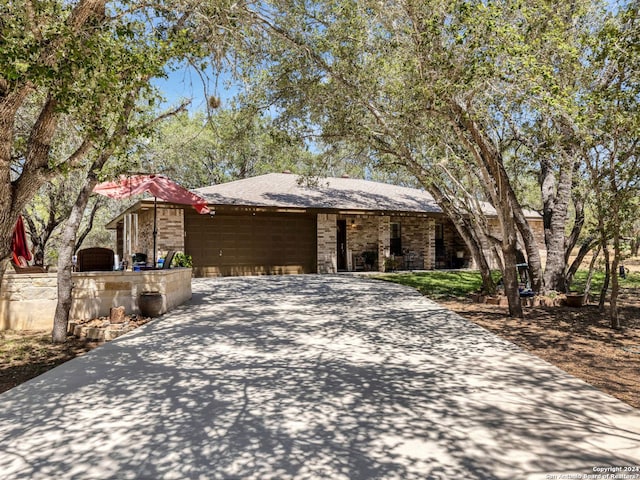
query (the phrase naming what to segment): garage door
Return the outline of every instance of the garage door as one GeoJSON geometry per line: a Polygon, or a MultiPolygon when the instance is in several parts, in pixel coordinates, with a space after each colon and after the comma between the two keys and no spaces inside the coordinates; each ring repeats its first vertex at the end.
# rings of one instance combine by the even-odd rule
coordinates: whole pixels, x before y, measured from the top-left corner
{"type": "Polygon", "coordinates": [[[218,213],[214,216],[202,215],[186,210],[185,215],[185,251],[193,257],[194,272],[196,276],[283,274],[292,273],[314,273],[316,269],[316,219],[314,215],[291,214],[275,215],[226,215],[218,213]]]}

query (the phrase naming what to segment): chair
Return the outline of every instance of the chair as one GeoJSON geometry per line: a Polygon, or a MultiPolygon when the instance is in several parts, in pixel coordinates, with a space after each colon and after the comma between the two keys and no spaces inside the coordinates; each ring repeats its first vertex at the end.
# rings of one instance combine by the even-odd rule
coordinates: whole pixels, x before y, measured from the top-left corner
{"type": "Polygon", "coordinates": [[[48,273],[48,266],[34,265],[29,265],[25,258],[21,256],[17,257],[16,258],[14,253],[12,260],[11,258],[11,263],[16,273],[21,274],[29,274],[48,273]]]}
{"type": "Polygon", "coordinates": [[[21,274],[31,274],[48,273],[48,267],[42,266],[21,266],[17,265],[13,262],[11,262],[14,269],[16,273],[21,274]]]}
{"type": "Polygon", "coordinates": [[[93,271],[112,271],[114,268],[114,251],[110,249],[98,247],[94,247],[92,248],[88,248],[78,251],[77,258],[78,256],[78,271],[82,272],[93,271]]]}
{"type": "Polygon", "coordinates": [[[352,260],[353,270],[356,271],[364,271],[365,269],[365,261],[363,255],[353,254],[352,256],[352,260]]]}
{"type": "Polygon", "coordinates": [[[173,250],[169,250],[166,255],[162,266],[162,269],[169,269],[171,268],[171,264],[176,253],[177,252],[173,250]]]}

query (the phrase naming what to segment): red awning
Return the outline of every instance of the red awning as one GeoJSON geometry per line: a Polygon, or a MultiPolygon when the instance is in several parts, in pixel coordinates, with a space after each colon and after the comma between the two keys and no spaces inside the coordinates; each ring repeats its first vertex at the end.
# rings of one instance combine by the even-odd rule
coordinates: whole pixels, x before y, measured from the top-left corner
{"type": "Polygon", "coordinates": [[[28,245],[22,216],[19,216],[13,232],[11,247],[14,263],[20,265],[20,257],[24,258],[24,260],[29,261],[33,258],[28,245]]]}
{"type": "Polygon", "coordinates": [[[112,198],[119,199],[141,194],[147,192],[156,197],[168,202],[180,204],[191,205],[201,214],[205,214],[210,213],[206,199],[193,193],[164,176],[160,175],[133,175],[135,176],[122,177],[116,181],[99,183],[94,189],[94,192],[112,198]]]}

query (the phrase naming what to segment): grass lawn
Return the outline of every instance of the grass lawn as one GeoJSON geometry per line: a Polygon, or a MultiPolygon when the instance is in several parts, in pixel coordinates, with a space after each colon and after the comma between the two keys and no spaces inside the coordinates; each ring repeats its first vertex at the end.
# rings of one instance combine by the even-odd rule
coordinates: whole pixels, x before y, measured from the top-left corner
{"type": "MultiPolygon", "coordinates": [[[[475,271],[426,271],[428,272],[383,274],[374,277],[384,280],[408,286],[415,288],[424,295],[434,299],[445,298],[461,298],[480,290],[482,284],[479,272],[475,271]]],[[[640,272],[635,272],[627,275],[627,279],[620,279],[620,288],[640,288],[640,272]]],[[[579,290],[584,288],[588,271],[578,271],[573,282],[572,289],[579,290]]],[[[596,272],[592,281],[591,292],[597,294],[601,289],[604,279],[604,272],[596,272]]],[[[494,279],[499,280],[500,272],[493,272],[494,279]]]]}

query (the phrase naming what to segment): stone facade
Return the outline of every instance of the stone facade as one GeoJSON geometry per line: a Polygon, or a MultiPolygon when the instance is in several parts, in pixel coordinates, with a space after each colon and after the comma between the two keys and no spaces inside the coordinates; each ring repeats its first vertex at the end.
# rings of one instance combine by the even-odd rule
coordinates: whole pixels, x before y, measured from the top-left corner
{"type": "Polygon", "coordinates": [[[390,217],[386,216],[380,216],[378,223],[378,270],[382,272],[386,270],[387,266],[385,262],[390,255],[390,217]]]}
{"type": "Polygon", "coordinates": [[[471,255],[466,246],[463,239],[459,235],[453,223],[445,219],[439,219],[434,222],[436,239],[434,237],[435,248],[434,250],[435,268],[440,269],[454,269],[470,267],[473,263],[471,255]]]}
{"type": "MultiPolygon", "coordinates": [[[[544,233],[544,226],[542,218],[538,219],[528,219],[529,224],[537,241],[542,264],[544,265],[546,261],[546,251],[544,233]]],[[[488,220],[488,225],[491,235],[497,238],[502,238],[500,223],[497,218],[493,218],[488,220]]],[[[500,255],[499,248],[494,248],[495,253],[489,256],[489,259],[491,268],[499,268],[499,264],[496,258],[496,255],[500,255]]],[[[518,248],[526,255],[524,247],[524,243],[520,234],[518,232],[518,248]]],[[[486,243],[484,246],[485,251],[490,251],[490,246],[486,243]]]]}
{"type": "Polygon", "coordinates": [[[336,225],[337,215],[333,214],[317,214],[317,273],[337,273],[337,234],[336,225]]]}
{"type": "Polygon", "coordinates": [[[433,263],[434,247],[433,243],[434,231],[434,220],[422,217],[392,217],[391,222],[399,225],[401,236],[401,245],[402,255],[394,259],[396,268],[409,269],[426,269],[433,268],[433,263]]]}
{"type": "Polygon", "coordinates": [[[413,216],[353,215],[340,215],[318,214],[318,273],[337,273],[337,221],[344,221],[346,225],[346,237],[347,267],[348,271],[371,269],[381,271],[398,268],[427,269],[434,267],[434,220],[430,218],[413,216]],[[403,255],[391,257],[391,226],[392,222],[400,225],[402,251],[403,255]],[[369,257],[377,257],[373,264],[365,263],[365,256],[370,262],[369,257]]]}
{"type": "MultiPolygon", "coordinates": [[[[169,250],[184,252],[184,209],[157,208],[157,252],[158,258],[165,256],[169,250]]],[[[132,231],[132,237],[138,239],[132,251],[125,251],[125,258],[130,258],[135,253],[145,253],[150,263],[153,256],[153,235],[154,213],[153,209],[142,210],[138,215],[137,224],[138,231],[132,231]]],[[[131,223],[135,225],[136,221],[131,223]]]]}
{"type": "MultiPolygon", "coordinates": [[[[154,270],[139,272],[73,272],[74,285],[72,306],[69,319],[88,319],[108,315],[111,307],[124,306],[127,313],[139,313],[137,300],[138,294],[144,291],[159,291],[163,296],[162,314],[191,299],[191,269],[179,268],[180,269],[154,270]]],[[[52,328],[57,299],[57,277],[55,273],[37,274],[19,274],[6,272],[3,278],[0,293],[0,330],[46,330],[52,328]]]]}
{"type": "MultiPolygon", "coordinates": [[[[475,268],[471,254],[451,221],[440,215],[428,216],[424,214],[401,214],[391,215],[318,213],[316,217],[316,259],[311,261],[318,273],[337,273],[339,266],[349,271],[366,270],[409,270],[475,268]],[[344,222],[346,237],[346,243],[340,246],[343,256],[338,253],[338,222],[344,222]],[[400,232],[400,241],[391,239],[392,232],[400,232]],[[401,253],[392,255],[392,242],[401,253]]],[[[157,248],[159,257],[165,256],[168,250],[185,251],[185,214],[182,208],[158,208],[158,237],[157,248]]],[[[128,223],[137,227],[129,236],[136,240],[137,251],[145,253],[150,262],[153,255],[153,209],[140,210],[137,219],[128,223]]],[[[544,246],[544,233],[541,220],[531,218],[530,222],[541,246],[544,246]]],[[[489,228],[493,234],[499,234],[499,225],[497,219],[489,219],[489,228]]],[[[494,254],[489,253],[490,264],[495,269],[498,264],[494,254]]],[[[489,245],[485,245],[485,251],[491,252],[489,245]]],[[[541,253],[544,262],[544,248],[541,248],[541,253]]]]}

